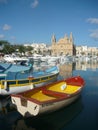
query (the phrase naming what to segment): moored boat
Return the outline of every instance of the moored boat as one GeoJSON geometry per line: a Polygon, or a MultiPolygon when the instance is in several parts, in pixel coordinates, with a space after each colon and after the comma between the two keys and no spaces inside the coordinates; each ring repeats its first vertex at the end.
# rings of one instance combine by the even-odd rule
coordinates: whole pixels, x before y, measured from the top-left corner
{"type": "Polygon", "coordinates": [[[46,72],[42,71],[34,73],[34,75],[26,78],[27,79],[22,79],[8,80],[4,79],[6,80],[1,80],[0,83],[0,95],[7,95],[15,93],[23,92],[34,88],[35,87],[39,87],[43,85],[48,84],[54,81],[56,81],[58,76],[59,72],[58,68],[56,67],[57,66],[53,67],[49,69],[46,70],[46,72]]]}
{"type": "MultiPolygon", "coordinates": [[[[77,117],[81,112],[83,109],[83,105],[81,97],[76,100],[76,101],[66,108],[63,108],[55,112],[47,114],[42,115],[37,117],[37,116],[26,118],[22,118],[22,117],[14,123],[14,126],[15,130],[21,130],[25,128],[27,130],[29,130],[29,128],[33,130],[61,130],[65,126],[71,122],[74,118],[78,118],[77,117]],[[20,125],[21,124],[23,125],[20,125]]],[[[16,120],[15,119],[15,113],[13,117],[12,116],[8,117],[14,119],[10,121],[16,120]]],[[[9,120],[8,121],[9,123],[9,120]]]]}
{"type": "Polygon", "coordinates": [[[26,72],[30,71],[31,67],[32,69],[32,64],[30,64],[27,66],[20,65],[9,63],[2,63],[4,62],[0,63],[0,73],[3,73],[7,74],[9,72],[26,72]]]}
{"type": "Polygon", "coordinates": [[[32,90],[25,92],[16,94],[12,94],[11,97],[12,102],[16,107],[17,109],[21,114],[22,115],[26,117],[32,116],[36,116],[42,114],[52,112],[57,110],[70,104],[76,100],[80,95],[83,88],[84,88],[85,82],[83,78],[79,76],[75,76],[67,79],[58,81],[41,87],[35,88],[32,90]]]}

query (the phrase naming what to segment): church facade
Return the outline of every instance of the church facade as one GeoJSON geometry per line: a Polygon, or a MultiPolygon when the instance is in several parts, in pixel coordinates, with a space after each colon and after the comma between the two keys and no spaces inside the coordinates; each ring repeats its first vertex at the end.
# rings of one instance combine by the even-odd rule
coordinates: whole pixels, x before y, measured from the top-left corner
{"type": "Polygon", "coordinates": [[[66,55],[64,56],[70,55],[71,56],[76,54],[75,45],[74,46],[74,41],[72,33],[70,33],[70,37],[69,37],[66,35],[62,38],[57,41],[59,42],[56,42],[56,38],[55,35],[53,35],[51,40],[52,44],[51,49],[51,55],[56,56],[66,55]]]}

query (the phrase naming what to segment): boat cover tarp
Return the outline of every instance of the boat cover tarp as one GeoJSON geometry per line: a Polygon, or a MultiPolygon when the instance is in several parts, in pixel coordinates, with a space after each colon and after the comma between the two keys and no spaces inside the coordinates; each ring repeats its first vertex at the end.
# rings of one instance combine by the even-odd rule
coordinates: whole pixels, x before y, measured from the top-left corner
{"type": "Polygon", "coordinates": [[[2,72],[6,69],[4,67],[0,65],[0,72],[2,72]]]}
{"type": "Polygon", "coordinates": [[[58,70],[58,68],[59,67],[55,66],[54,67],[47,69],[46,70],[47,73],[49,73],[53,71],[58,70]]]}
{"type": "Polygon", "coordinates": [[[1,70],[2,69],[4,70],[0,71],[6,73],[11,72],[15,72],[28,71],[31,67],[32,66],[27,66],[17,65],[6,63],[0,63],[1,70]]]}
{"type": "Polygon", "coordinates": [[[0,72],[3,73],[9,69],[12,65],[13,64],[10,64],[0,63],[0,72]]]}
{"type": "Polygon", "coordinates": [[[34,78],[46,75],[54,73],[52,72],[57,70],[57,69],[56,65],[55,67],[48,68],[44,71],[35,71],[35,72],[31,70],[29,73],[29,71],[27,72],[21,72],[23,71],[19,72],[8,72],[7,75],[7,79],[25,79],[31,76],[31,77],[35,77],[34,78]]]}

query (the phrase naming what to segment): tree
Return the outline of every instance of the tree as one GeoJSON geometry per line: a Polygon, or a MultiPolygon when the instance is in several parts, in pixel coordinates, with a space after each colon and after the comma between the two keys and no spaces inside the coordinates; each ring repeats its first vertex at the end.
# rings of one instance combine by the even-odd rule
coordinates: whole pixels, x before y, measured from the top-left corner
{"type": "Polygon", "coordinates": [[[18,48],[20,53],[25,53],[26,49],[23,45],[18,45],[17,48],[17,50],[18,48]]]}
{"type": "Polygon", "coordinates": [[[0,49],[0,52],[6,54],[10,54],[15,51],[14,47],[11,45],[10,44],[8,41],[1,40],[0,43],[0,45],[4,46],[3,47],[1,51],[0,49]]]}
{"type": "Polygon", "coordinates": [[[30,51],[29,52],[33,50],[33,47],[29,46],[27,48],[26,46],[26,51],[30,51]]]}

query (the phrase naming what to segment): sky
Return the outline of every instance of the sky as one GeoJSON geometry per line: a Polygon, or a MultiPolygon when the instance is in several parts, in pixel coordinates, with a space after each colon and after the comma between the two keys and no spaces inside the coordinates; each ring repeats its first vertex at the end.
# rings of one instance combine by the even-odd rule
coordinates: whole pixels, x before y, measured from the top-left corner
{"type": "Polygon", "coordinates": [[[69,38],[71,32],[72,32],[74,39],[74,44],[77,46],[83,45],[83,46],[87,45],[88,46],[93,46],[98,47],[98,0],[0,0],[0,40],[6,40],[12,44],[38,43],[43,43],[51,45],[51,38],[54,33],[55,36],[57,41],[61,38],[63,38],[67,34],[69,38]]]}

